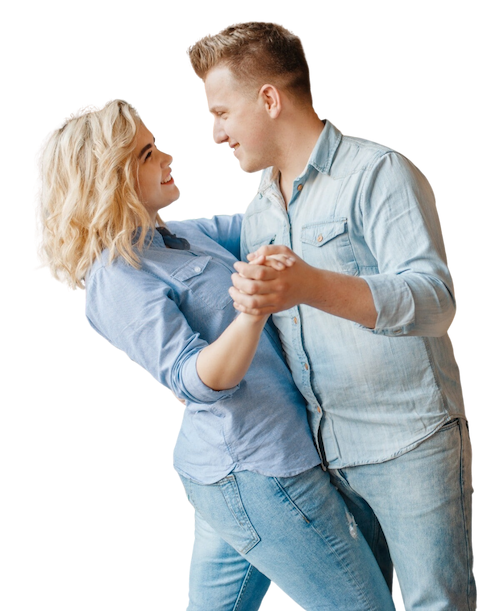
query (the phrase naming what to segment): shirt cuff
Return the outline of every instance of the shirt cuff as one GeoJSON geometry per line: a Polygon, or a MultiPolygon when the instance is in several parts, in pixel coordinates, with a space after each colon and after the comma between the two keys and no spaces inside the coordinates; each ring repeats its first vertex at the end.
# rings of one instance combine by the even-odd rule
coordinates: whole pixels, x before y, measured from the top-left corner
{"type": "Polygon", "coordinates": [[[400,276],[393,274],[377,274],[379,275],[361,276],[367,283],[371,291],[377,313],[377,320],[374,330],[358,324],[358,326],[375,334],[391,336],[407,335],[415,326],[415,304],[413,295],[408,285],[400,276]]]}
{"type": "Polygon", "coordinates": [[[240,386],[239,384],[231,388],[218,391],[212,389],[203,383],[198,374],[196,367],[197,354],[195,358],[190,358],[183,368],[183,382],[184,392],[189,401],[196,403],[210,404],[231,396],[240,386]]]}

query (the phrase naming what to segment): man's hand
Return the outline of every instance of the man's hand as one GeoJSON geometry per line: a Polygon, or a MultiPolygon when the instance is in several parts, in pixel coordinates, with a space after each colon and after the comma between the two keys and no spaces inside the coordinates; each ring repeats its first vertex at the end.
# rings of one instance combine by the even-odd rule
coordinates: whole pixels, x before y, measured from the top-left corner
{"type": "Polygon", "coordinates": [[[314,270],[286,246],[270,245],[261,248],[248,256],[250,263],[238,262],[233,265],[239,274],[232,274],[233,286],[229,291],[234,301],[234,307],[241,312],[254,315],[268,314],[285,310],[304,302],[305,296],[306,276],[314,270]]]}
{"type": "Polygon", "coordinates": [[[247,255],[250,263],[238,262],[233,265],[238,273],[232,275],[233,286],[229,291],[234,303],[234,307],[241,312],[254,315],[270,314],[286,310],[300,304],[305,304],[342,318],[356,322],[369,328],[375,328],[377,315],[371,291],[366,281],[361,278],[317,268],[309,265],[286,246],[276,245],[268,245],[260,248],[254,253],[247,255]]]}
{"type": "Polygon", "coordinates": [[[257,265],[263,265],[271,267],[277,271],[282,271],[287,267],[291,267],[295,263],[296,257],[294,253],[288,249],[291,255],[283,254],[278,254],[262,255],[254,253],[250,253],[248,256],[250,264],[257,265]]]}

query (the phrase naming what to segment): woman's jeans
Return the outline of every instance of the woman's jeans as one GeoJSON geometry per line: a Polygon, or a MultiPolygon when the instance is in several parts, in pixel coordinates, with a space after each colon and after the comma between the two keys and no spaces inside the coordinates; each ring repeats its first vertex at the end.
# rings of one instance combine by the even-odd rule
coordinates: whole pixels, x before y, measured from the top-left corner
{"type": "Polygon", "coordinates": [[[181,477],[188,496],[196,511],[196,532],[190,579],[190,611],[250,611],[258,608],[271,580],[306,610],[363,611],[367,610],[390,611],[394,608],[388,587],[370,549],[338,491],[331,483],[329,475],[319,466],[293,477],[268,477],[248,471],[232,473],[213,485],[202,485],[181,477]]]}
{"type": "Polygon", "coordinates": [[[390,581],[390,562],[392,558],[407,611],[471,611],[476,609],[476,591],[472,568],[471,517],[472,486],[471,479],[471,450],[466,420],[459,418],[448,423],[414,449],[394,459],[378,464],[357,466],[331,472],[332,480],[342,494],[361,531],[379,559],[379,564],[390,581]],[[391,556],[377,553],[384,546],[386,540],[391,556]]]}

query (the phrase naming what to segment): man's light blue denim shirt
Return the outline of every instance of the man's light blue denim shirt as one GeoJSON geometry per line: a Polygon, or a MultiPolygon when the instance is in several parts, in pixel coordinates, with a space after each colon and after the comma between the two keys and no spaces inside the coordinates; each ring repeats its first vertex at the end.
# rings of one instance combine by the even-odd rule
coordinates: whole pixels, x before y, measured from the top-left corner
{"type": "Polygon", "coordinates": [[[433,433],[450,418],[465,416],[458,370],[447,331],[455,312],[453,289],[432,190],[423,174],[404,157],[390,149],[365,140],[344,136],[328,121],[302,174],[294,182],[292,195],[287,210],[278,185],[276,172],[271,168],[264,171],[259,189],[244,218],[242,238],[242,259],[263,244],[285,244],[312,266],[363,278],[370,287],[378,315],[375,328],[370,329],[304,305],[273,315],[295,382],[307,400],[311,427],[316,436],[320,424],[327,460],[332,468],[385,461],[410,449],[433,433]]]}
{"type": "Polygon", "coordinates": [[[141,269],[135,269],[119,257],[109,264],[107,250],[92,267],[86,279],[86,314],[91,325],[103,336],[151,373],[157,380],[186,402],[183,421],[174,453],[174,466],[182,475],[204,484],[214,483],[233,471],[248,470],[270,476],[293,476],[320,463],[308,424],[305,401],[293,383],[274,327],[269,323],[263,332],[255,358],[247,374],[238,386],[224,391],[214,391],[203,384],[195,370],[198,353],[220,335],[236,316],[228,291],[240,247],[241,215],[189,221],[169,223],[169,229],[190,242],[190,250],[167,249],[160,234],[156,232],[149,247],[141,253],[141,269]]]}

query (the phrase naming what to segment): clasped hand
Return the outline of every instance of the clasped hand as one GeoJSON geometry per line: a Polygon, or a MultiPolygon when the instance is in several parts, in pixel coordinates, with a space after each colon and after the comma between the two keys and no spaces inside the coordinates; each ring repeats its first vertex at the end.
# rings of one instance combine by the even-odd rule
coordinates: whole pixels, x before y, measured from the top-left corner
{"type": "Polygon", "coordinates": [[[254,315],[260,315],[269,314],[285,310],[305,301],[304,296],[307,290],[307,280],[313,269],[287,247],[278,245],[261,246],[256,252],[248,254],[249,263],[239,262],[233,264],[238,273],[232,275],[233,286],[228,290],[234,302],[234,306],[238,311],[254,315]]]}

